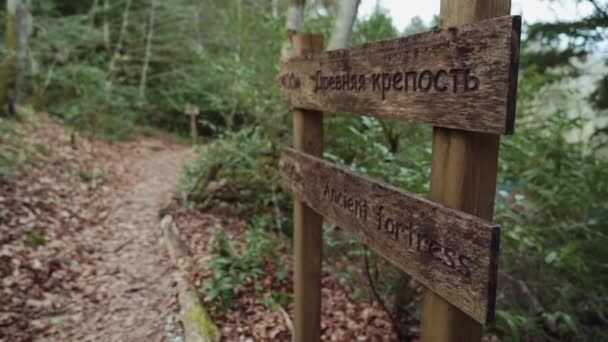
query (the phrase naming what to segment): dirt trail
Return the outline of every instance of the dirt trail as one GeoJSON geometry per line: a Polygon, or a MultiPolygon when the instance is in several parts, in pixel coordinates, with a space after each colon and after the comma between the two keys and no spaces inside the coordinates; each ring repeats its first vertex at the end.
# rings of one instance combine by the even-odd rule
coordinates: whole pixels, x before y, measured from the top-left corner
{"type": "Polygon", "coordinates": [[[169,147],[147,155],[135,165],[138,176],[134,186],[116,201],[114,209],[102,227],[82,230],[83,240],[97,239],[94,253],[97,259],[94,272],[83,273],[78,281],[85,289],[81,292],[72,297],[71,314],[55,323],[58,335],[51,338],[72,341],[182,341],[181,333],[176,314],[177,310],[174,271],[167,256],[159,227],[158,211],[170,198],[172,188],[176,182],[182,165],[190,153],[190,149],[185,147],[169,147]]]}

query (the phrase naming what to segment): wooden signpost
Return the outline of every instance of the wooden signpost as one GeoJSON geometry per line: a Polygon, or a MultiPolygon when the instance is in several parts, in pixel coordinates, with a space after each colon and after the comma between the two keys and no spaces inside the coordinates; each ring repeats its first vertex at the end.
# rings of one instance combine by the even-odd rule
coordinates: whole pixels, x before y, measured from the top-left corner
{"type": "Polygon", "coordinates": [[[517,61],[521,21],[519,16],[506,16],[474,24],[440,30],[387,41],[365,44],[359,47],[329,51],[318,54],[309,54],[293,58],[284,64],[279,80],[282,96],[295,107],[349,113],[368,114],[382,118],[402,120],[445,127],[499,134],[511,134],[513,130],[517,73],[517,61]]]}
{"type": "Polygon", "coordinates": [[[283,65],[279,80],[282,96],[294,106],[294,150],[288,148],[281,157],[280,168],[285,185],[294,194],[295,310],[295,342],[318,341],[320,337],[320,296],[322,229],[323,219],[350,231],[363,243],[426,286],[423,306],[422,341],[480,341],[483,324],[494,319],[499,242],[499,228],[491,222],[495,192],[499,134],[513,134],[521,20],[518,16],[493,17],[509,13],[510,2],[506,0],[442,0],[442,19],[445,29],[394,40],[368,44],[350,49],[321,52],[322,41],[319,35],[296,34],[293,38],[296,56],[283,65]],[[323,115],[320,110],[362,114],[434,125],[430,195],[427,199],[353,173],[321,159],[323,148],[323,115]]]}
{"type": "Polygon", "coordinates": [[[192,145],[196,145],[198,141],[198,133],[197,128],[196,117],[200,114],[200,110],[198,106],[187,104],[184,111],[186,115],[190,116],[191,131],[192,145]]]}
{"type": "Polygon", "coordinates": [[[322,215],[328,222],[352,231],[360,241],[480,322],[493,319],[499,236],[499,230],[496,225],[468,214],[441,205],[385,184],[352,173],[322,160],[288,148],[282,155],[280,168],[284,182],[298,200],[302,201],[322,215]]]}

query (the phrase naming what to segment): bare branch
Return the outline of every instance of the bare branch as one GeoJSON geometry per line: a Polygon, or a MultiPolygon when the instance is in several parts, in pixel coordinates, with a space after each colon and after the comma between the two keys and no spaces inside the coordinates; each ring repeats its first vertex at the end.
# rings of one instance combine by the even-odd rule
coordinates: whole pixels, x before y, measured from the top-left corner
{"type": "Polygon", "coordinates": [[[596,0],[588,0],[595,8],[597,11],[603,18],[608,19],[608,12],[600,7],[596,0]]]}

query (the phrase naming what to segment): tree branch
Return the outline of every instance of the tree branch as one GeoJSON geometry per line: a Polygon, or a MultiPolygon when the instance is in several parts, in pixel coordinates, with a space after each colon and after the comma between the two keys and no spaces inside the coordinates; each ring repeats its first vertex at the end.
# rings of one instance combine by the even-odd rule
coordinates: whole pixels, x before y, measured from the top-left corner
{"type": "Polygon", "coordinates": [[[608,12],[607,12],[600,7],[596,0],[588,0],[595,8],[600,15],[606,19],[608,19],[608,12]]]}

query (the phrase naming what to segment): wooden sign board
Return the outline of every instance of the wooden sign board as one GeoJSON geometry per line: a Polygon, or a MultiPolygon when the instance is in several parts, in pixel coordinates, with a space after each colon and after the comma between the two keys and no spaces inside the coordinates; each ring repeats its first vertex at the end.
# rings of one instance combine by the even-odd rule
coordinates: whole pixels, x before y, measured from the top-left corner
{"type": "Polygon", "coordinates": [[[190,116],[191,134],[192,142],[195,146],[196,145],[198,140],[198,132],[196,118],[200,113],[200,108],[197,106],[189,104],[187,104],[184,111],[186,115],[190,116]]]}
{"type": "Polygon", "coordinates": [[[200,114],[200,110],[198,106],[196,106],[188,104],[188,105],[185,106],[185,110],[184,111],[186,115],[193,116],[197,116],[200,114]]]}
{"type": "Polygon", "coordinates": [[[296,198],[304,202],[330,222],[352,232],[363,243],[482,324],[493,320],[499,244],[499,228],[492,223],[468,214],[432,202],[421,197],[353,173],[325,161],[288,148],[283,154],[280,163],[280,169],[284,182],[296,198]]]}
{"type": "Polygon", "coordinates": [[[329,51],[318,54],[309,54],[293,58],[283,65],[279,80],[281,96],[297,108],[370,115],[390,119],[395,119],[443,127],[499,134],[513,134],[518,69],[519,47],[521,20],[520,16],[505,16],[469,25],[438,30],[397,39],[367,44],[354,48],[329,51]]]}

